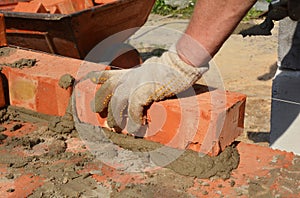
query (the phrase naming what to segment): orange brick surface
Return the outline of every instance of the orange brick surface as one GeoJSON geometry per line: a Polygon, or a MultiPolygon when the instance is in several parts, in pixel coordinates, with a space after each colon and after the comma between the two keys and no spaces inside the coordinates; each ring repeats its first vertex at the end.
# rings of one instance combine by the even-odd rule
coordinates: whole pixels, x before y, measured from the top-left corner
{"type": "Polygon", "coordinates": [[[196,95],[196,99],[194,104],[185,104],[190,106],[186,108],[177,100],[168,100],[157,103],[149,109],[149,128],[146,139],[164,144],[173,147],[181,149],[187,148],[196,151],[216,155],[227,146],[231,144],[243,131],[245,103],[246,96],[242,94],[217,90],[214,90],[209,92],[203,92],[196,95]],[[165,119],[165,122],[161,124],[161,127],[157,126],[157,123],[161,123],[161,118],[165,119]],[[224,102],[226,105],[217,107],[224,102]],[[193,113],[186,113],[191,111],[196,111],[193,113]],[[216,99],[211,99],[213,95],[216,99]],[[226,101],[221,101],[223,97],[226,101]]]}
{"type": "Polygon", "coordinates": [[[57,13],[68,14],[88,8],[92,7],[94,3],[90,0],[57,0],[53,1],[45,0],[32,0],[34,1],[26,2],[19,2],[16,6],[13,11],[15,12],[19,12],[40,13],[45,13],[49,12],[52,14],[57,13]]]}
{"type": "Polygon", "coordinates": [[[0,47],[8,45],[7,44],[6,35],[5,28],[6,30],[5,25],[4,14],[0,14],[0,47]]]}
{"type": "Polygon", "coordinates": [[[0,108],[4,108],[2,107],[6,106],[5,92],[2,76],[0,71],[0,108]]]}
{"type": "MultiPolygon", "coordinates": [[[[3,68],[3,72],[8,80],[9,88],[10,104],[14,106],[21,107],[41,113],[60,116],[64,115],[72,92],[72,87],[65,89],[61,88],[58,84],[61,77],[65,74],[69,74],[75,77],[77,77],[78,70],[83,62],[80,60],[56,56],[48,54],[28,51],[24,50],[16,50],[9,56],[4,56],[0,58],[0,62],[5,63],[12,63],[22,58],[35,59],[37,60],[36,66],[29,68],[17,69],[19,68],[12,68],[5,66],[3,68]]],[[[105,68],[107,66],[97,66],[100,70],[105,68]]]]}
{"type": "Polygon", "coordinates": [[[215,180],[207,180],[195,179],[194,187],[190,188],[189,191],[194,197],[219,197],[220,195],[225,195],[225,197],[241,197],[245,198],[250,197],[291,197],[295,198],[300,196],[299,189],[293,187],[293,185],[299,186],[300,182],[297,178],[299,177],[299,167],[293,163],[299,161],[299,157],[291,153],[251,144],[240,142],[237,147],[240,155],[240,162],[238,168],[232,172],[231,180],[223,180],[219,179],[215,180]],[[257,191],[255,195],[250,195],[250,185],[255,186],[261,186],[259,191],[257,191]],[[207,191],[206,195],[202,194],[207,191]],[[207,185],[200,185],[204,183],[207,185]],[[290,187],[289,184],[293,184],[290,187]]]}
{"type": "MultiPolygon", "coordinates": [[[[148,121],[149,123],[147,131],[143,136],[147,139],[152,141],[161,143],[168,146],[181,149],[185,149],[187,148],[198,152],[205,153],[215,156],[227,146],[231,144],[243,131],[246,96],[239,93],[217,90],[208,91],[198,92],[196,96],[191,96],[180,99],[171,99],[154,103],[148,111],[148,121]]],[[[105,118],[98,117],[100,126],[105,126],[105,118]]]]}
{"type": "Polygon", "coordinates": [[[104,4],[114,2],[118,0],[95,0],[95,3],[98,4],[104,4]]]}
{"type": "Polygon", "coordinates": [[[32,2],[18,2],[17,6],[15,7],[13,11],[16,12],[21,12],[38,13],[47,13],[47,11],[43,4],[39,2],[35,1],[30,1],[32,2]]]}
{"type": "Polygon", "coordinates": [[[56,1],[50,0],[34,0],[43,3],[48,10],[53,10],[54,6],[55,7],[57,8],[57,12],[59,12],[63,14],[68,14],[85,9],[93,6],[93,2],[90,0],[54,0],[56,1]]]}

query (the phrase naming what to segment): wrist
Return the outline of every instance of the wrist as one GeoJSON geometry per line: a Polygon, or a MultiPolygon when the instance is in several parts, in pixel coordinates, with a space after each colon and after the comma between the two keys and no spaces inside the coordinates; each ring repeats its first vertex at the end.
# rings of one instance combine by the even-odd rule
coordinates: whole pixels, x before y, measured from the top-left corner
{"type": "Polygon", "coordinates": [[[211,56],[207,50],[198,42],[188,35],[184,34],[177,43],[176,46],[176,51],[181,60],[188,64],[189,65],[196,67],[200,67],[206,64],[211,60],[211,56]]]}

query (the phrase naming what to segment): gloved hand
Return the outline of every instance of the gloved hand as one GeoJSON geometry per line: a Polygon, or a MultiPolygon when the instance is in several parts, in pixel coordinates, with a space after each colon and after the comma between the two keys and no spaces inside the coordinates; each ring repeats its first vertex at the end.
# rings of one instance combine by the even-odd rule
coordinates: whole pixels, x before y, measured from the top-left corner
{"type": "Polygon", "coordinates": [[[145,126],[144,108],[149,106],[155,101],[159,101],[177,94],[191,87],[208,69],[208,65],[197,67],[189,65],[182,61],[174,49],[173,53],[170,49],[160,57],[153,57],[144,62],[140,67],[124,70],[108,70],[89,74],[90,79],[95,83],[103,84],[102,85],[95,95],[93,106],[94,106],[93,110],[98,113],[108,111],[107,118],[107,123],[109,127],[121,130],[125,128],[126,120],[128,120],[126,128],[129,133],[134,133],[138,132],[141,126],[145,126]]]}

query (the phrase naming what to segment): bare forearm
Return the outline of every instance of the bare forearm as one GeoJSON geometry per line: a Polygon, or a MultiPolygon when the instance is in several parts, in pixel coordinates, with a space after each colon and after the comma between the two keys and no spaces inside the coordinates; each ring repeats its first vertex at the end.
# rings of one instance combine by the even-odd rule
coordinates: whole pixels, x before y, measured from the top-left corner
{"type": "Polygon", "coordinates": [[[199,50],[199,53],[205,53],[200,51],[207,51],[207,56],[213,57],[218,51],[222,45],[225,41],[230,35],[245,15],[249,9],[253,6],[256,0],[198,0],[195,6],[194,12],[190,22],[185,32],[187,34],[181,38],[177,44],[177,50],[180,55],[189,62],[196,66],[202,62],[206,62],[200,58],[195,56],[197,55],[197,51],[199,50]],[[200,50],[199,47],[200,46],[205,49],[200,50]],[[190,53],[192,49],[194,52],[190,53]]]}

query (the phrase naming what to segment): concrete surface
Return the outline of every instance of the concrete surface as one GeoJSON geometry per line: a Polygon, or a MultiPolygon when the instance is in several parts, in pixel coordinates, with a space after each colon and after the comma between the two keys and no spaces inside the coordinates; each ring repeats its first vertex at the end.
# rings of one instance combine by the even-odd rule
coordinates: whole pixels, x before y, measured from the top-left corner
{"type": "Polygon", "coordinates": [[[300,155],[300,146],[299,142],[300,138],[299,128],[300,126],[300,86],[299,88],[300,80],[300,71],[279,70],[278,73],[273,81],[272,112],[271,110],[271,123],[270,144],[272,148],[277,149],[284,150],[295,153],[300,155]]]}
{"type": "Polygon", "coordinates": [[[300,31],[298,23],[288,18],[286,18],[280,22],[279,26],[278,47],[278,64],[279,68],[273,80],[272,93],[271,129],[270,136],[270,146],[273,148],[284,150],[300,154],[300,148],[299,143],[300,135],[299,131],[300,123],[300,91],[299,87],[300,81],[300,63],[299,53],[300,31]]]}

